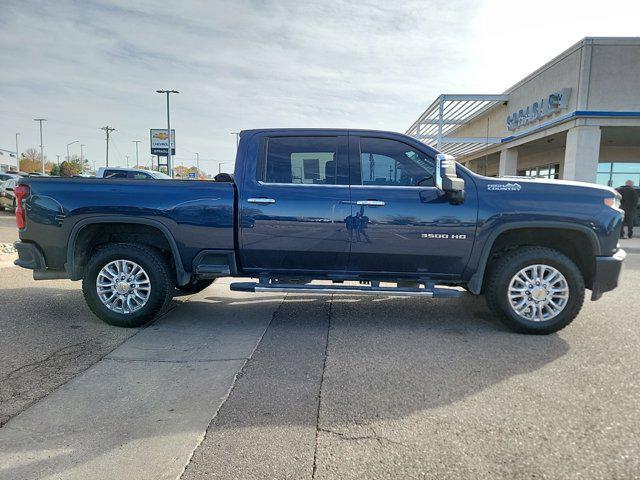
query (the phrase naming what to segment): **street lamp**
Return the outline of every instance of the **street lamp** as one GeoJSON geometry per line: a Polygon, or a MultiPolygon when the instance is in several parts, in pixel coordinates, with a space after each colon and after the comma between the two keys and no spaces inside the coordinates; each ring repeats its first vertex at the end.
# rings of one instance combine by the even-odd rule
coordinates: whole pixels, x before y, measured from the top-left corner
{"type": "Polygon", "coordinates": [[[179,92],[175,90],[156,90],[156,92],[162,94],[166,94],[167,116],[167,134],[168,138],[167,159],[167,167],[169,171],[169,175],[173,178],[172,157],[171,151],[172,143],[170,121],[170,102],[169,98],[171,93],[178,94],[179,92]]]}
{"type": "Polygon", "coordinates": [[[87,146],[84,144],[80,144],[80,156],[81,164],[84,165],[83,147],[87,146]]]}
{"type": "Polygon", "coordinates": [[[43,139],[42,122],[47,121],[46,119],[42,118],[37,118],[33,120],[39,122],[40,138],[40,149],[42,165],[42,175],[45,175],[45,162],[43,150],[43,139]]]}
{"type": "Polygon", "coordinates": [[[138,146],[141,141],[139,140],[134,140],[133,143],[135,143],[136,153],[136,166],[139,166],[139,157],[138,146]]]}
{"type": "Polygon", "coordinates": [[[197,151],[196,153],[197,175],[199,180],[200,173],[199,160],[199,154],[197,151]]]}
{"type": "Polygon", "coordinates": [[[70,159],[69,146],[79,142],[78,140],[70,142],[66,145],[67,155],[67,162],[70,162],[70,159]]]}
{"type": "Polygon", "coordinates": [[[17,167],[16,171],[19,172],[20,170],[19,158],[20,156],[19,154],[18,137],[20,134],[21,133],[16,133],[15,135],[16,155],[16,159],[17,167]]]}
{"type": "Polygon", "coordinates": [[[221,173],[221,165],[227,162],[218,162],[219,172],[217,173],[221,173]]]}
{"type": "Polygon", "coordinates": [[[232,134],[236,135],[236,148],[238,148],[239,144],[239,138],[240,132],[230,132],[230,134],[232,134]]]}

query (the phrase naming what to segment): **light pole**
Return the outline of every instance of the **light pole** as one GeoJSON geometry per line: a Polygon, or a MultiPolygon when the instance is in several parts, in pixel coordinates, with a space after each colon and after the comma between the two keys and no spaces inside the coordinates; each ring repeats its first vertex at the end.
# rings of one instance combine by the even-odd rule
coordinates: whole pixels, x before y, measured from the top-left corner
{"type": "Polygon", "coordinates": [[[196,152],[196,156],[197,170],[197,174],[199,180],[200,169],[199,164],[199,153],[196,152]]]}
{"type": "Polygon", "coordinates": [[[33,120],[39,122],[40,138],[40,149],[42,165],[42,175],[45,175],[45,162],[43,150],[43,135],[42,122],[47,121],[46,119],[42,118],[38,118],[33,120]]]}
{"type": "Polygon", "coordinates": [[[116,131],[116,129],[107,125],[107,126],[101,128],[102,131],[103,129],[106,133],[106,158],[105,167],[109,167],[109,140],[110,134],[111,132],[116,131]]]}
{"type": "Polygon", "coordinates": [[[18,137],[20,134],[21,133],[16,133],[15,135],[16,155],[17,170],[16,171],[20,172],[20,166],[19,161],[20,163],[19,156],[20,158],[18,142],[18,137]]]}
{"type": "Polygon", "coordinates": [[[139,166],[139,157],[138,144],[142,142],[138,140],[134,140],[133,143],[135,143],[136,153],[136,166],[139,166]]]}
{"type": "Polygon", "coordinates": [[[83,147],[87,145],[84,144],[80,144],[80,160],[82,165],[84,165],[83,147]]]}
{"type": "Polygon", "coordinates": [[[126,161],[126,166],[128,169],[129,165],[129,156],[127,155],[125,155],[126,161]]]}
{"type": "Polygon", "coordinates": [[[218,162],[219,172],[217,173],[221,173],[221,165],[227,162],[218,162]]]}
{"type": "Polygon", "coordinates": [[[232,134],[236,135],[236,148],[238,148],[239,144],[239,137],[240,133],[238,132],[230,132],[230,134],[232,134]]]}
{"type": "Polygon", "coordinates": [[[66,145],[67,155],[67,162],[70,162],[70,159],[69,146],[76,143],[80,143],[79,142],[78,140],[70,142],[66,145]]]}
{"type": "Polygon", "coordinates": [[[167,116],[167,134],[168,138],[167,159],[167,167],[169,171],[169,175],[173,178],[172,157],[171,149],[172,145],[171,129],[170,122],[170,102],[169,98],[171,93],[179,94],[179,92],[175,90],[156,90],[156,92],[162,94],[166,94],[167,116]]]}
{"type": "Polygon", "coordinates": [[[60,156],[61,155],[56,155],[57,159],[57,165],[59,168],[60,164],[60,160],[59,162],[60,156]]]}

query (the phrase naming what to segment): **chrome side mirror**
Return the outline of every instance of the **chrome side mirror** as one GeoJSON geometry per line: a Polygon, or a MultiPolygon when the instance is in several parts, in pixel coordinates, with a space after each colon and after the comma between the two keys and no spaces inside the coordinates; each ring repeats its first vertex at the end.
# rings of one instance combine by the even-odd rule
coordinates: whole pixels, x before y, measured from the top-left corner
{"type": "Polygon", "coordinates": [[[465,194],[464,190],[465,186],[464,179],[458,177],[456,170],[456,163],[453,156],[444,154],[437,154],[436,159],[437,177],[438,187],[445,192],[451,204],[460,204],[464,202],[465,194]]]}

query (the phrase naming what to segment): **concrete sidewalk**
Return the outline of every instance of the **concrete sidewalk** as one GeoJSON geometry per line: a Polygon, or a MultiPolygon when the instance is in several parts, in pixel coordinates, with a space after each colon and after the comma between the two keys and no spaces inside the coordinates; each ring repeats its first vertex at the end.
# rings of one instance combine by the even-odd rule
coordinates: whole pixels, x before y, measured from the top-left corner
{"type": "Polygon", "coordinates": [[[105,358],[10,421],[0,431],[0,479],[99,478],[174,479],[179,477],[203,437],[209,423],[229,393],[236,376],[253,352],[282,300],[279,296],[262,296],[258,302],[239,293],[229,292],[226,283],[220,283],[197,295],[156,323],[129,339],[105,358]]]}
{"type": "Polygon", "coordinates": [[[633,230],[639,235],[631,239],[620,239],[620,245],[623,249],[629,253],[640,253],[640,226],[633,230]]]}

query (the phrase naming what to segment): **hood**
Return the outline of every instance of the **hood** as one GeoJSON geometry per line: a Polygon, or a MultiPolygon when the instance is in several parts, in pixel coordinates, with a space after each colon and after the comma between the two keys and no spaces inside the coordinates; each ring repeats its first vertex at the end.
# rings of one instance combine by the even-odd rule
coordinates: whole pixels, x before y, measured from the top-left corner
{"type": "Polygon", "coordinates": [[[600,193],[606,196],[614,196],[619,195],[615,189],[610,187],[592,183],[575,181],[521,177],[514,176],[512,177],[481,177],[487,185],[487,190],[521,191],[523,188],[546,189],[555,191],[556,189],[569,190],[577,189],[582,190],[589,190],[593,193],[600,193]]]}

